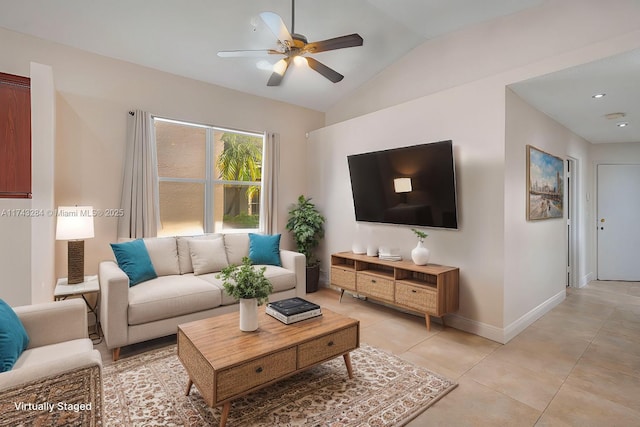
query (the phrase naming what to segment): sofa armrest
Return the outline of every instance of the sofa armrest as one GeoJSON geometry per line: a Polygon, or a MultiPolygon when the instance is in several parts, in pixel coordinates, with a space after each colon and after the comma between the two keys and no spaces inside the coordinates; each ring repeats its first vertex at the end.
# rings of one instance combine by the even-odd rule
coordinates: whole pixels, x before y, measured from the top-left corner
{"type": "Polygon", "coordinates": [[[118,348],[127,344],[128,330],[128,305],[129,277],[118,266],[114,261],[102,261],[99,266],[99,272],[98,277],[101,290],[100,305],[100,322],[106,344],[108,349],[118,348]]]}
{"type": "Polygon", "coordinates": [[[87,308],[83,299],[70,299],[67,300],[16,307],[15,311],[24,326],[29,338],[29,349],[76,339],[88,338],[87,308]]]}
{"type": "Polygon", "coordinates": [[[287,250],[281,250],[280,253],[282,267],[295,273],[296,277],[296,296],[303,297],[306,293],[306,258],[304,254],[287,250]]]}
{"type": "Polygon", "coordinates": [[[97,366],[101,372],[102,366],[101,353],[97,350],[92,350],[75,354],[69,357],[56,359],[46,362],[31,366],[27,369],[13,369],[6,372],[0,373],[0,393],[4,391],[18,387],[23,387],[28,384],[38,384],[42,379],[89,367],[97,366]]]}

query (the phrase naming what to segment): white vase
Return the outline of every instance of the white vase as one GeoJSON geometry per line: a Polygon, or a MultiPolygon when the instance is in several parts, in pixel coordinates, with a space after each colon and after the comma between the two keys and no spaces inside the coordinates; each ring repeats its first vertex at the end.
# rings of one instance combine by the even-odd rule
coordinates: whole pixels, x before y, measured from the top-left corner
{"type": "Polygon", "coordinates": [[[239,299],[240,311],[240,330],[249,332],[254,331],[258,328],[258,307],[256,298],[252,298],[248,299],[239,299]]]}
{"type": "Polygon", "coordinates": [[[414,264],[419,265],[425,265],[428,263],[430,252],[425,246],[424,248],[423,242],[419,241],[417,245],[411,252],[411,256],[414,264]]]}

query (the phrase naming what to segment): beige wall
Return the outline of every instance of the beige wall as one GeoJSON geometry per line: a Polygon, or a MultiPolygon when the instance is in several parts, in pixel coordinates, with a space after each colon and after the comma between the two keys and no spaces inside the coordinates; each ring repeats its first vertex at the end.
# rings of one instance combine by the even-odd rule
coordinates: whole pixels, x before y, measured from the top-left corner
{"type": "MultiPolygon", "coordinates": [[[[309,191],[327,217],[328,233],[321,249],[325,280],[331,252],[350,249],[356,231],[346,159],[347,154],[448,139],[453,139],[456,158],[460,231],[430,230],[425,244],[431,249],[432,262],[461,267],[460,311],[448,320],[453,326],[505,343],[564,297],[565,227],[560,219],[535,225],[525,221],[525,197],[526,159],[523,146],[530,143],[563,157],[570,156],[579,160],[582,172],[579,191],[584,202],[580,217],[581,282],[592,276],[594,267],[592,217],[592,205],[585,200],[593,185],[589,144],[521,101],[506,89],[510,84],[640,47],[640,7],[633,1],[551,1],[539,7],[428,41],[327,112],[327,127],[311,133],[309,157],[309,191]]],[[[383,225],[359,225],[381,245],[400,248],[403,256],[407,258],[416,241],[407,227],[383,225]]]]}
{"type": "MultiPolygon", "coordinates": [[[[287,206],[306,190],[305,170],[306,144],[305,133],[322,126],[324,122],[323,113],[261,98],[96,55],[6,30],[0,28],[0,71],[28,76],[30,60],[52,66],[57,92],[56,108],[55,205],[91,205],[98,209],[119,208],[127,114],[129,110],[139,108],[160,116],[245,130],[279,132],[281,140],[280,202],[278,207],[279,231],[285,232],[287,206]]],[[[87,274],[96,273],[100,260],[112,257],[108,243],[115,240],[117,219],[102,217],[95,220],[95,238],[85,241],[85,269],[87,274]]],[[[19,239],[11,243],[4,240],[0,243],[0,253],[30,253],[30,242],[19,239]]],[[[66,276],[66,243],[56,242],[56,276],[66,276]]],[[[30,269],[29,254],[6,266],[8,271],[30,269]]],[[[291,245],[290,239],[284,238],[284,246],[291,245]]],[[[4,224],[13,228],[13,222],[4,224]]]]}

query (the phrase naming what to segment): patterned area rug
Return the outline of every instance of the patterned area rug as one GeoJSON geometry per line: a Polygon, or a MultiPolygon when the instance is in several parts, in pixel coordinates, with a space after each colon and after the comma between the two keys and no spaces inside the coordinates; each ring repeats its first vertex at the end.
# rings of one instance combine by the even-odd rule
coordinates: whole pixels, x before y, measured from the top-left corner
{"type": "MultiPolygon", "coordinates": [[[[454,388],[457,383],[372,347],[362,344],[360,348],[350,354],[355,376],[349,380],[342,356],[293,376],[232,402],[227,426],[331,426],[335,427],[360,426],[403,426],[454,388]]],[[[104,413],[107,426],[206,426],[219,424],[221,407],[209,408],[194,385],[189,396],[183,396],[188,376],[176,354],[176,345],[121,360],[104,368],[104,413]]]]}

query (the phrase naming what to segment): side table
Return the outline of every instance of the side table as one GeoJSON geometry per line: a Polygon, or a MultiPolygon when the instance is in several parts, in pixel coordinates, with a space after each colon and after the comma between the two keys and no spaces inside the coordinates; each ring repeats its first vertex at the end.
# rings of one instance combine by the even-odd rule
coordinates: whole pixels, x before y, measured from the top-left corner
{"type": "Polygon", "coordinates": [[[95,333],[91,333],[90,338],[94,341],[94,345],[100,343],[102,338],[100,332],[98,311],[100,292],[100,288],[98,278],[95,274],[94,276],[85,276],[85,280],[83,282],[76,284],[68,284],[68,278],[58,278],[54,292],[54,301],[64,300],[70,297],[81,296],[88,308],[88,312],[93,314],[95,318],[95,333]],[[91,305],[86,296],[91,294],[95,294],[96,296],[94,305],[91,305]]]}

